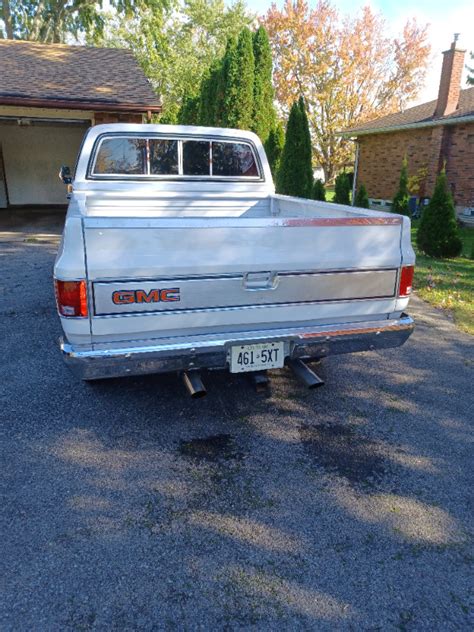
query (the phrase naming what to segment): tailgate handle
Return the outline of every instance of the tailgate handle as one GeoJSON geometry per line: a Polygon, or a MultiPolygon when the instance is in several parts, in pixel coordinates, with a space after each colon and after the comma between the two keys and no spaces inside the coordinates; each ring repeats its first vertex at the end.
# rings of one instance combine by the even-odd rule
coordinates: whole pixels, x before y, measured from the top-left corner
{"type": "Polygon", "coordinates": [[[251,291],[274,290],[278,286],[279,278],[276,273],[268,272],[253,272],[244,274],[243,283],[244,289],[251,291]]]}

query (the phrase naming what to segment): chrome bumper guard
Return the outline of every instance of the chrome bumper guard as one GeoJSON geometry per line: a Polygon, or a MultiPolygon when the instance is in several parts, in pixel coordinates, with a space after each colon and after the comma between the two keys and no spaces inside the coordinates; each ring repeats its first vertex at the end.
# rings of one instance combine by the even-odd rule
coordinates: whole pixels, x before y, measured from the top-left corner
{"type": "Polygon", "coordinates": [[[77,376],[85,380],[90,380],[126,376],[198,369],[226,369],[229,364],[230,349],[233,345],[283,341],[285,345],[285,354],[286,360],[299,358],[305,360],[317,359],[332,355],[396,347],[402,345],[414,330],[414,320],[404,313],[400,318],[387,320],[307,328],[299,328],[246,332],[216,336],[198,336],[187,342],[162,341],[158,344],[140,347],[107,348],[103,345],[98,345],[93,349],[76,348],[61,340],[61,348],[65,361],[77,376]]]}

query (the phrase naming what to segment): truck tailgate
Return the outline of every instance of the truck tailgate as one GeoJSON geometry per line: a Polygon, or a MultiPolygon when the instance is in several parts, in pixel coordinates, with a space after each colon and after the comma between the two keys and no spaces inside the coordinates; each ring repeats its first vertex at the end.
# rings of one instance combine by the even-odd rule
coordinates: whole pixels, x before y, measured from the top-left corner
{"type": "Polygon", "coordinates": [[[398,272],[401,264],[401,219],[397,217],[353,217],[327,218],[138,218],[84,217],[84,231],[88,279],[93,300],[91,330],[95,340],[156,338],[224,328],[233,330],[277,326],[286,321],[301,324],[332,319],[385,316],[395,308],[398,272]]]}

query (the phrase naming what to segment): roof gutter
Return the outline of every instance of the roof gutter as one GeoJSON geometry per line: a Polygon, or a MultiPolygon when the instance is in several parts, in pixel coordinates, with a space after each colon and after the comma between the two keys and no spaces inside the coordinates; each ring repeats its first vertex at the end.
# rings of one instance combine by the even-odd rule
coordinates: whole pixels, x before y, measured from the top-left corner
{"type": "Polygon", "coordinates": [[[448,125],[452,125],[460,123],[467,123],[474,122],[474,114],[468,114],[470,115],[444,119],[440,119],[429,121],[425,121],[409,124],[395,126],[370,129],[352,130],[337,132],[337,135],[346,138],[352,138],[374,134],[389,133],[414,129],[427,128],[448,125]]]}
{"type": "Polygon", "coordinates": [[[140,113],[155,112],[159,113],[162,109],[162,105],[154,105],[138,103],[116,103],[96,101],[81,100],[51,99],[37,99],[33,98],[0,96],[0,105],[35,107],[46,108],[95,111],[128,112],[140,113]]]}

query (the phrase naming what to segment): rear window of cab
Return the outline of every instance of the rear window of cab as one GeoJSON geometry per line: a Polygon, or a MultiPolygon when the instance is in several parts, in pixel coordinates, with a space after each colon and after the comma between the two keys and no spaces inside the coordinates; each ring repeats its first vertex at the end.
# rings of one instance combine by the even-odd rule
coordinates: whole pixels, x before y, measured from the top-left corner
{"type": "Polygon", "coordinates": [[[141,178],[172,177],[199,178],[246,178],[261,179],[261,173],[253,145],[247,142],[224,140],[183,139],[121,136],[106,136],[98,140],[89,176],[95,178],[122,177],[141,178]]]}

